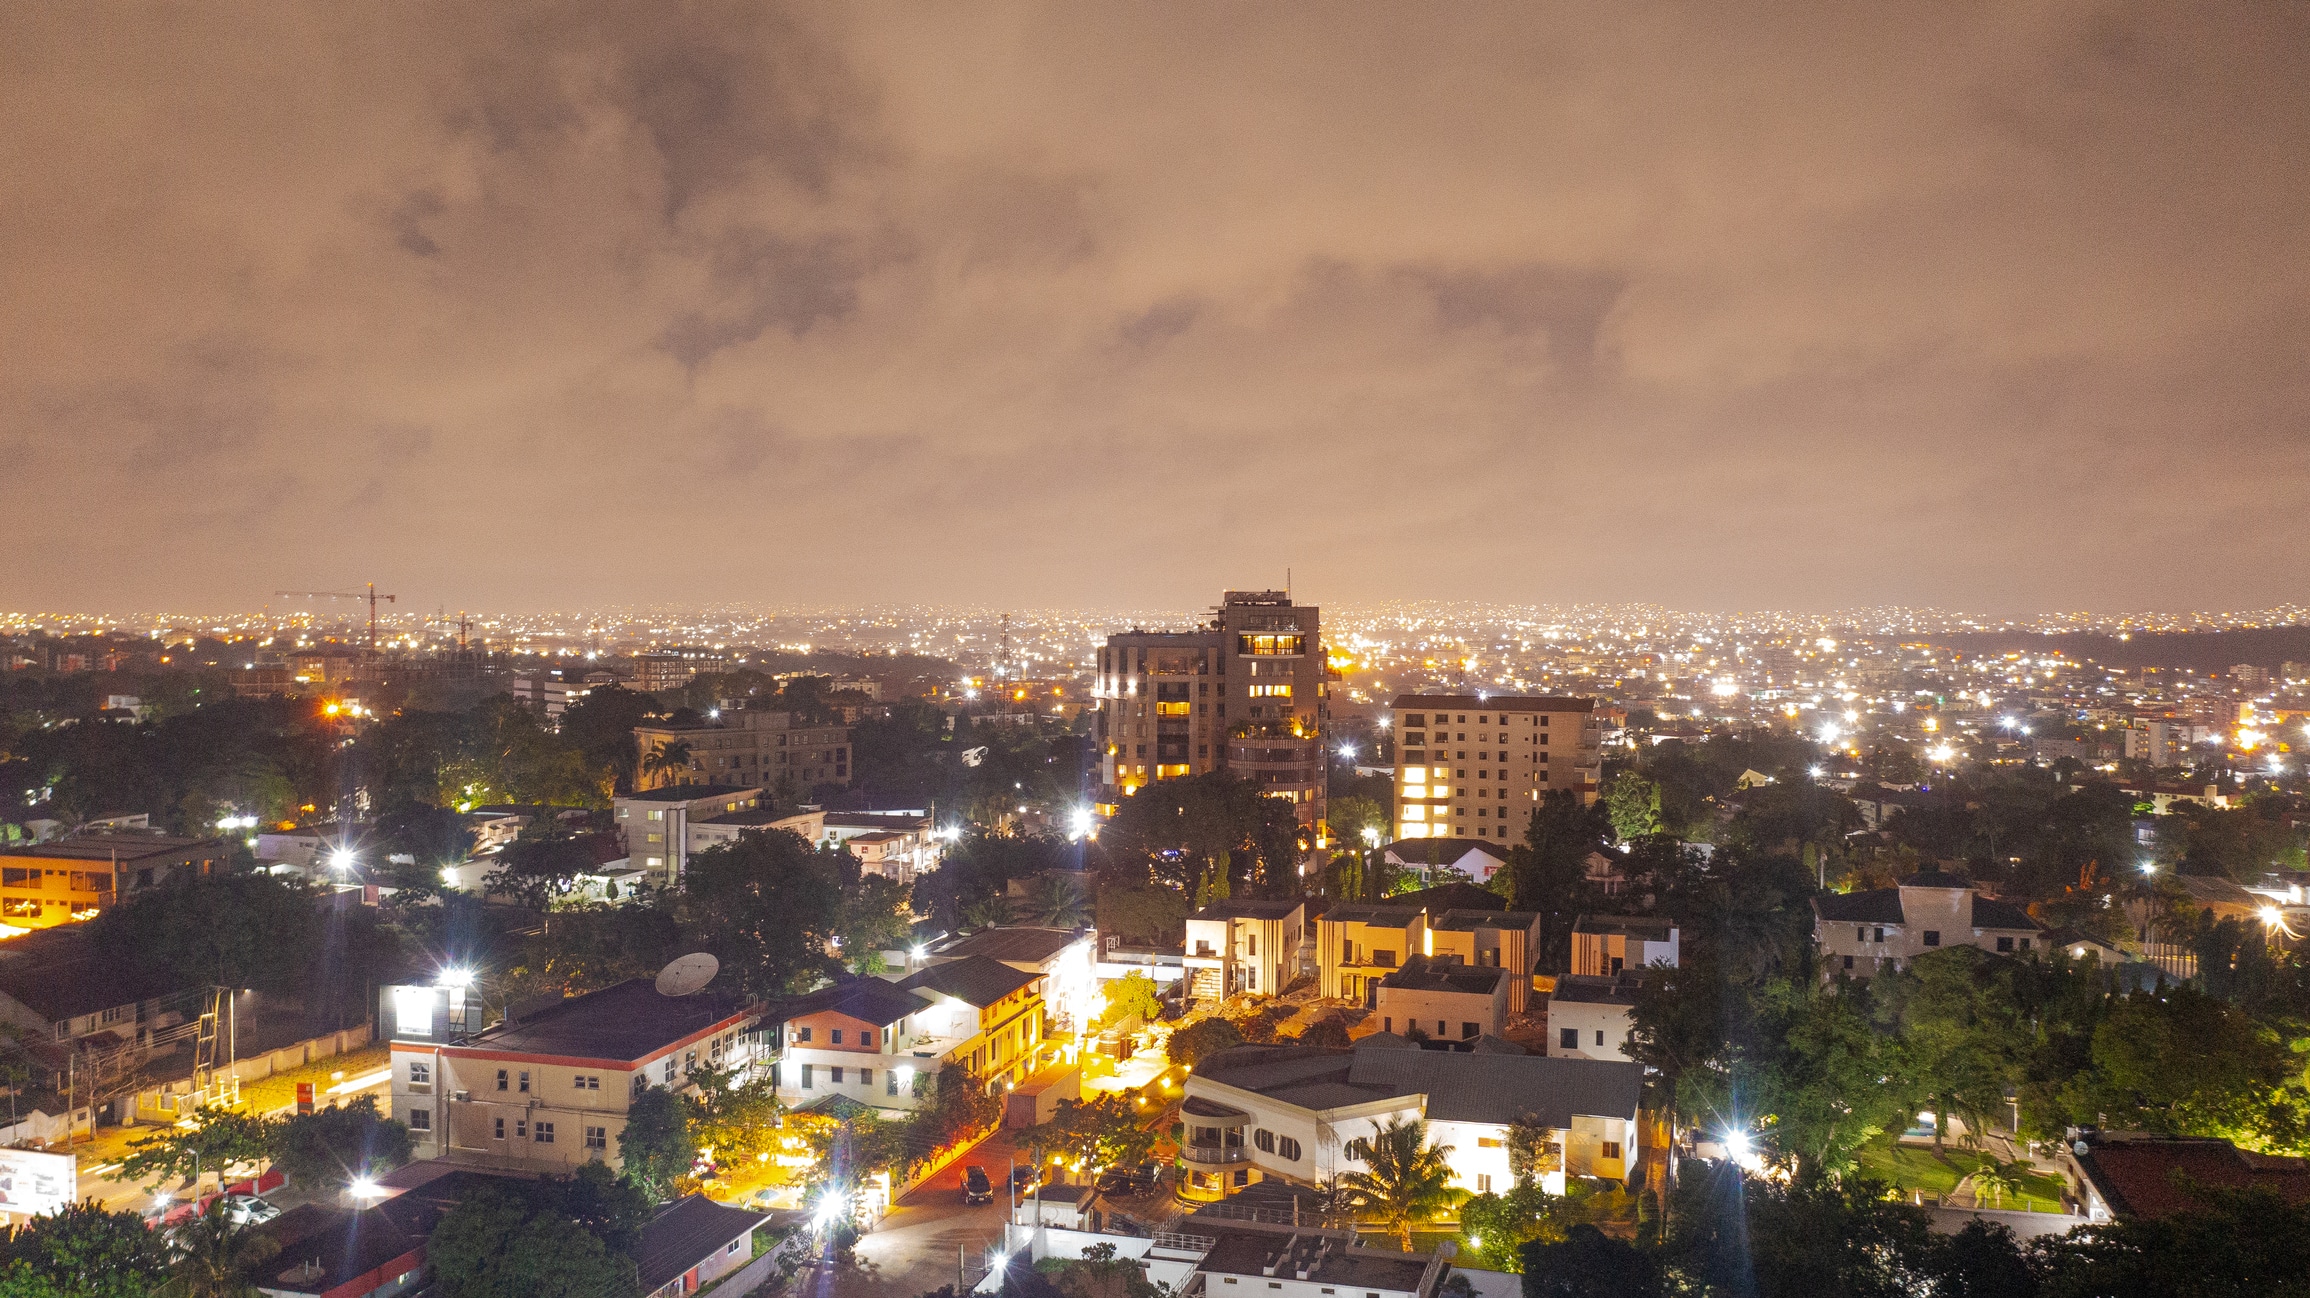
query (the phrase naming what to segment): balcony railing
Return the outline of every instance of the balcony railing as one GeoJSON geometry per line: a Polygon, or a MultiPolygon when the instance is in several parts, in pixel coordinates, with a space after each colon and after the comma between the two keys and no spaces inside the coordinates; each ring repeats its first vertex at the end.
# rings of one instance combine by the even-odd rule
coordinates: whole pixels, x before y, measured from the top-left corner
{"type": "Polygon", "coordinates": [[[1206,1164],[1226,1164],[1246,1161],[1247,1155],[1244,1145],[1209,1145],[1189,1143],[1180,1147],[1187,1161],[1206,1164]]]}

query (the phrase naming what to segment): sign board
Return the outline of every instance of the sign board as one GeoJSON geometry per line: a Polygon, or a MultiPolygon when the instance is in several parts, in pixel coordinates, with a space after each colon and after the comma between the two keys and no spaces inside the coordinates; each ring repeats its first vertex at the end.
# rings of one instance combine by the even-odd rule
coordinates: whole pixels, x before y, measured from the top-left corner
{"type": "Polygon", "coordinates": [[[40,1215],[58,1211],[77,1201],[77,1156],[0,1147],[0,1210],[13,1215],[40,1215]]]}
{"type": "Polygon", "coordinates": [[[295,1084],[295,1098],[296,1110],[299,1116],[313,1114],[315,1105],[314,1082],[300,1082],[295,1084]]]}

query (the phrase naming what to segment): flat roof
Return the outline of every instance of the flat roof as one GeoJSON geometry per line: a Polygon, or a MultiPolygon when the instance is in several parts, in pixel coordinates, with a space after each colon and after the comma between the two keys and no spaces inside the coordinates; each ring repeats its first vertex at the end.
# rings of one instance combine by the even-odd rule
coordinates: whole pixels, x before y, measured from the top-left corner
{"type": "Polygon", "coordinates": [[[1489,996],[1500,990],[1509,972],[1499,967],[1465,965],[1421,958],[1381,978],[1380,988],[1410,991],[1437,992],[1489,996]]]}
{"type": "Polygon", "coordinates": [[[742,1003],[734,996],[703,992],[683,997],[667,997],[657,992],[653,979],[637,978],[558,1003],[524,1018],[494,1027],[450,1050],[478,1050],[637,1062],[742,1012],[742,1003]]]}
{"type": "Polygon", "coordinates": [[[1595,699],[1562,696],[1495,695],[1481,698],[1470,695],[1398,695],[1391,706],[1396,709],[1462,709],[1523,712],[1591,712],[1595,706],[1595,699]]]}
{"type": "Polygon", "coordinates": [[[1206,919],[1253,919],[1271,921],[1286,919],[1295,911],[1302,909],[1305,903],[1301,900],[1230,899],[1211,903],[1196,912],[1191,918],[1206,919]]]}
{"type": "Polygon", "coordinates": [[[1540,918],[1539,912],[1502,910],[1498,911],[1454,909],[1430,919],[1430,927],[1442,931],[1478,931],[1483,930],[1528,931],[1540,918]]]}
{"type": "Polygon", "coordinates": [[[1307,1282],[1361,1289],[1416,1293],[1430,1263],[1429,1255],[1363,1249],[1336,1239],[1324,1240],[1312,1232],[1269,1232],[1221,1227],[1205,1218],[1196,1221],[1198,1231],[1213,1231],[1216,1241],[1197,1268],[1201,1272],[1251,1277],[1267,1275],[1270,1263],[1290,1253],[1289,1260],[1273,1268],[1275,1276],[1295,1276],[1300,1265],[1312,1266],[1307,1282]]]}
{"type": "Polygon", "coordinates": [[[1425,913],[1424,908],[1413,906],[1395,906],[1381,904],[1373,905],[1335,906],[1320,917],[1323,922],[1359,922],[1370,926],[1403,928],[1425,913]]]}
{"type": "Polygon", "coordinates": [[[1676,927],[1673,920],[1663,917],[1600,915],[1583,914],[1577,918],[1572,929],[1573,933],[1616,934],[1665,941],[1676,927]]]}
{"type": "Polygon", "coordinates": [[[995,1004],[1007,996],[1036,982],[1039,976],[1024,972],[980,954],[924,968],[899,981],[896,986],[909,991],[920,989],[944,994],[981,1008],[995,1004]]]}
{"type": "Polygon", "coordinates": [[[961,959],[972,956],[982,956],[1009,964],[1040,964],[1074,944],[1090,939],[1090,930],[1024,926],[1004,926],[984,930],[951,939],[930,950],[933,957],[961,959]]]}
{"type": "Polygon", "coordinates": [[[617,795],[618,800],[640,802],[690,802],[747,794],[759,794],[762,790],[753,786],[727,786],[716,784],[685,784],[666,786],[656,789],[617,795]]]}
{"type": "Polygon", "coordinates": [[[40,843],[28,843],[0,846],[0,856],[62,860],[130,862],[158,856],[193,856],[198,850],[213,848],[221,854],[225,849],[224,840],[217,838],[198,838],[153,834],[110,833],[82,835],[40,843]]]}
{"type": "Polygon", "coordinates": [[[729,826],[743,828],[756,828],[769,827],[793,818],[773,808],[758,807],[701,819],[692,823],[703,825],[729,826]]]}

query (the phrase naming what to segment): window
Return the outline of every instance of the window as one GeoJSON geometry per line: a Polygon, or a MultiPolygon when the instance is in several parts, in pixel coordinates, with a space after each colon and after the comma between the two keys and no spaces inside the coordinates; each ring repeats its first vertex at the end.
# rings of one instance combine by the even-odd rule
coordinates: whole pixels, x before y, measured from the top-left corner
{"type": "Polygon", "coordinates": [[[598,1126],[585,1126],[583,1136],[584,1148],[597,1151],[607,1149],[606,1127],[598,1126]]]}
{"type": "Polygon", "coordinates": [[[528,1138],[528,1120],[524,1118],[517,1118],[514,1122],[514,1138],[518,1140],[524,1140],[528,1138]]]}
{"type": "Polygon", "coordinates": [[[429,1109],[419,1108],[408,1109],[408,1126],[411,1131],[431,1131],[431,1114],[429,1109]]]}
{"type": "Polygon", "coordinates": [[[509,1088],[509,1071],[504,1069],[498,1069],[496,1073],[496,1082],[495,1089],[500,1092],[506,1092],[509,1088]]]}
{"type": "Polygon", "coordinates": [[[898,1073],[895,1069],[885,1071],[885,1078],[886,1096],[898,1096],[898,1073]]]}
{"type": "Polygon", "coordinates": [[[799,1026],[796,1031],[796,1041],[806,1043],[813,1040],[813,1029],[809,1026],[799,1026]]]}
{"type": "Polygon", "coordinates": [[[535,1134],[534,1138],[536,1143],[554,1143],[555,1137],[555,1124],[551,1121],[540,1121],[535,1124],[535,1134]]]}
{"type": "Polygon", "coordinates": [[[2013,949],[2013,937],[2000,937],[1996,939],[1996,949],[2002,953],[2010,953],[2013,949]]]}
{"type": "Polygon", "coordinates": [[[1272,1132],[1263,1128],[1255,1131],[1253,1140],[1256,1148],[1261,1152],[1270,1153],[1275,1152],[1275,1138],[1272,1132]]]}
{"type": "Polygon", "coordinates": [[[843,1045],[844,1030],[839,1028],[835,1028],[830,1031],[830,1044],[835,1045],[843,1045]]]}
{"type": "Polygon", "coordinates": [[[1277,1143],[1277,1151],[1279,1156],[1288,1161],[1298,1161],[1301,1157],[1302,1150],[1298,1141],[1290,1137],[1280,1137],[1277,1143]]]}
{"type": "Polygon", "coordinates": [[[871,1086],[873,1081],[873,1074],[871,1069],[862,1067],[859,1071],[859,1083],[863,1086],[871,1086]]]}
{"type": "Polygon", "coordinates": [[[1502,1148],[1504,1144],[1502,1138],[1488,1137],[1479,1137],[1477,1141],[1477,1147],[1481,1149],[1490,1148],[1502,1148]]]}
{"type": "Polygon", "coordinates": [[[831,1080],[834,1085],[841,1085],[844,1081],[845,1069],[841,1066],[835,1066],[831,1068],[831,1080]]]}
{"type": "Polygon", "coordinates": [[[1492,1193],[1492,1176],[1488,1174],[1477,1174],[1477,1192],[1481,1194],[1492,1193]]]}
{"type": "Polygon", "coordinates": [[[523,1070],[518,1073],[518,1084],[517,1089],[518,1093],[528,1094],[531,1090],[531,1077],[529,1071],[523,1070]]]}
{"type": "Polygon", "coordinates": [[[577,1089],[596,1091],[600,1089],[601,1078],[597,1075],[581,1075],[576,1078],[577,1089]]]}
{"type": "Polygon", "coordinates": [[[1926,930],[1922,935],[1923,944],[1928,947],[1938,947],[1940,943],[1940,932],[1932,930],[1926,930]]]}
{"type": "Polygon", "coordinates": [[[409,1067],[409,1080],[412,1085],[430,1085],[430,1063],[425,1061],[412,1061],[409,1067]]]}
{"type": "Polygon", "coordinates": [[[1604,1033],[1602,1029],[1595,1032],[1595,1045],[1601,1048],[1604,1044],[1604,1033]]]}
{"type": "Polygon", "coordinates": [[[494,1118],[494,1138],[501,1141],[506,1138],[506,1120],[502,1117],[494,1118]]]}
{"type": "Polygon", "coordinates": [[[662,1076],[666,1085],[671,1086],[676,1078],[676,1060],[669,1055],[662,1063],[662,1076]]]}
{"type": "Polygon", "coordinates": [[[1622,1146],[1620,1142],[1612,1141],[1607,1141],[1601,1143],[1600,1158],[1607,1160],[1619,1160],[1622,1156],[1622,1146]]]}
{"type": "Polygon", "coordinates": [[[632,1079],[632,1094],[637,1097],[648,1089],[649,1084],[645,1073],[637,1070],[632,1079]]]}
{"type": "Polygon", "coordinates": [[[1476,1038],[1479,1034],[1479,1024],[1471,1021],[1463,1021],[1461,1025],[1461,1036],[1463,1040],[1476,1038]]]}
{"type": "Polygon", "coordinates": [[[860,1030],[860,1044],[869,1047],[876,1046],[876,1033],[874,1029],[869,1028],[860,1030]]]}
{"type": "Polygon", "coordinates": [[[1579,1042],[1579,1034],[1577,1029],[1567,1028],[1560,1030],[1560,1047],[1567,1050],[1577,1049],[1579,1042]]]}
{"type": "Polygon", "coordinates": [[[1854,968],[1855,964],[1855,958],[1849,955],[1842,958],[1842,967],[1846,970],[1850,970],[1854,968]]]}
{"type": "Polygon", "coordinates": [[[801,1089],[813,1089],[813,1065],[804,1062],[801,1066],[801,1089]]]}

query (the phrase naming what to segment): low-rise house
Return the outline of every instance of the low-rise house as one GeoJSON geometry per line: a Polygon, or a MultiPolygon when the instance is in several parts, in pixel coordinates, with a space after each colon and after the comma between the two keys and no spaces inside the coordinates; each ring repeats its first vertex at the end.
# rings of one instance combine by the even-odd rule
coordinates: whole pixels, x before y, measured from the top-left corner
{"type": "Polygon", "coordinates": [[[1541,934],[1541,916],[1536,912],[1460,909],[1437,912],[1420,905],[1388,904],[1335,906],[1317,919],[1318,994],[1377,1008],[1381,981],[1412,960],[1430,958],[1509,970],[1508,1014],[1524,1012],[1541,934]]]}
{"type": "Polygon", "coordinates": [[[0,845],[0,937],[89,919],[121,898],[162,886],[179,875],[207,875],[228,857],[228,845],[221,839],[202,839],[136,832],[81,833],[44,842],[0,845]]]}
{"type": "Polygon", "coordinates": [[[1383,857],[1390,866],[1415,876],[1427,887],[1446,871],[1453,871],[1478,884],[1488,884],[1505,864],[1509,848],[1503,843],[1449,837],[1420,839],[1399,839],[1387,847],[1383,857]]]}
{"type": "Polygon", "coordinates": [[[1448,1146],[1454,1185],[1476,1194],[1512,1185],[1507,1148],[1508,1128],[1521,1121],[1543,1128],[1560,1153],[1560,1171],[1543,1176],[1552,1192],[1562,1192],[1564,1175],[1625,1179],[1637,1165],[1637,1119],[1644,1070],[1637,1064],[1507,1053],[1515,1047],[1467,1052],[1423,1050],[1396,1035],[1381,1032],[1344,1051],[1294,1046],[1247,1046],[1225,1051],[1200,1063],[1185,1085],[1182,1195],[1195,1201],[1217,1198],[1264,1178],[1317,1187],[1363,1166],[1360,1143],[1394,1118],[1425,1119],[1431,1143],[1448,1146]]]}
{"type": "Polygon", "coordinates": [[[1548,1051],[1550,1057],[1628,1061],[1631,1057],[1627,1051],[1638,975],[1631,971],[1608,977],[1573,975],[1558,979],[1547,1004],[1548,1051]]]}
{"type": "Polygon", "coordinates": [[[0,1021],[48,1041],[63,1042],[109,1035],[123,1042],[136,1042],[142,1033],[184,1022],[184,1012],[200,989],[100,954],[88,943],[86,931],[73,926],[38,930],[0,942],[0,1021]]]}
{"type": "Polygon", "coordinates": [[[1823,955],[1823,974],[1850,973],[1866,976],[1882,969],[1898,969],[1928,950],[1966,944],[2001,953],[2026,953],[2039,948],[2042,926],[2017,905],[1979,895],[1969,881],[1937,870],[1926,870],[1904,877],[1896,887],[1815,898],[1816,942],[1823,955]]]}
{"type": "Polygon", "coordinates": [[[1666,918],[1583,914],[1577,918],[1571,932],[1570,974],[1607,978],[1628,970],[1641,970],[1655,965],[1678,966],[1681,956],[1680,933],[1674,922],[1666,918]]]}
{"type": "Polygon", "coordinates": [[[1384,1032],[1421,1035],[1437,1041],[1472,1043],[1483,1036],[1501,1036],[1509,1011],[1510,985],[1530,980],[1514,978],[1507,969],[1474,965],[1444,959],[1422,957],[1380,980],[1376,1008],[1384,1032]]]}
{"type": "Polygon", "coordinates": [[[690,827],[697,822],[753,810],[760,806],[760,788],[715,784],[683,784],[620,795],[613,799],[613,817],[624,839],[629,861],[663,884],[677,884],[683,876],[691,848],[690,827]]]}
{"type": "Polygon", "coordinates": [[[633,1099],[651,1086],[688,1089],[688,1070],[703,1065],[743,1068],[756,1062],[760,1052],[753,1033],[760,1015],[737,997],[708,990],[684,996],[662,995],[650,979],[634,979],[583,996],[548,1003],[471,1035],[444,1021],[424,988],[388,988],[381,1014],[389,1034],[393,1116],[410,1128],[419,1157],[529,1170],[562,1171],[596,1158],[620,1166],[617,1139],[633,1099]]]}
{"type": "MultiPolygon", "coordinates": [[[[1506,982],[1506,1013],[1512,1016],[1525,1012],[1542,937],[1543,916],[1538,912],[1483,909],[1453,909],[1440,912],[1432,911],[1422,941],[1426,957],[1477,967],[1503,969],[1511,975],[1506,982]]],[[[1497,1035],[1497,1026],[1486,1030],[1497,1035]]]]}
{"type": "Polygon", "coordinates": [[[1088,1030],[1098,1010],[1100,995],[1096,971],[1095,930],[1018,925],[989,928],[939,940],[928,947],[916,965],[922,967],[982,956],[1042,979],[1041,996],[1048,1017],[1048,1035],[1072,1035],[1088,1030]]]}
{"type": "Polygon", "coordinates": [[[1305,907],[1299,900],[1245,900],[1213,901],[1186,920],[1185,965],[1189,996],[1201,1001],[1245,992],[1273,996],[1299,974],[1299,950],[1305,931],[1305,907]]]}
{"type": "Polygon", "coordinates": [[[641,1293],[647,1298],[674,1298],[695,1293],[752,1261],[754,1231],[770,1220],[766,1214],[716,1202],[700,1194],[692,1194],[660,1207],[641,1233],[637,1259],[641,1293]]]}
{"type": "Polygon", "coordinates": [[[881,1109],[908,1111],[929,1103],[938,1074],[958,1068],[990,1089],[1017,1085],[1032,1073],[1048,1031],[1041,991],[1043,978],[980,954],[916,970],[900,979],[862,978],[847,980],[784,1003],[771,1012],[780,1050],[772,1072],[780,1099],[799,1109],[840,1099],[881,1109]]]}
{"type": "Polygon", "coordinates": [[[2310,1202],[2310,1160],[2246,1152],[2219,1138],[2173,1137],[2133,1134],[2080,1133],[2063,1147],[2058,1163],[2079,1197],[2075,1209],[2092,1223],[2165,1217],[2201,1206],[2206,1191],[2264,1189],[2296,1204],[2310,1202]]]}

